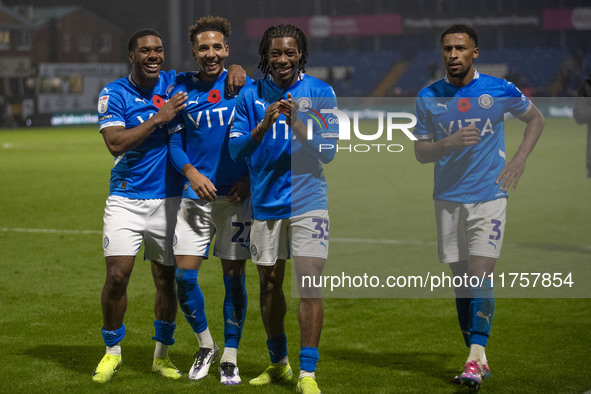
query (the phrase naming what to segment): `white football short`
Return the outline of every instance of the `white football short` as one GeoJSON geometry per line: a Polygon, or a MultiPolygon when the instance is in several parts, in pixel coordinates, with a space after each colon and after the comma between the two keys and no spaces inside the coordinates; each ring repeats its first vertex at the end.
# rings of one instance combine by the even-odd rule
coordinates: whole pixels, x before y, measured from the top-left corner
{"type": "Polygon", "coordinates": [[[227,196],[218,196],[215,201],[210,202],[200,199],[183,198],[178,214],[174,242],[174,255],[200,256],[207,257],[210,244],[215,234],[214,255],[222,259],[235,260],[250,259],[250,229],[252,221],[252,212],[250,198],[237,205],[230,204],[227,196]]]}
{"type": "Polygon", "coordinates": [[[145,246],[144,259],[154,261],[169,266],[174,266],[174,258],[172,246],[177,213],[180,202],[180,197],[174,197],[162,199],[131,199],[119,196],[108,196],[104,216],[103,239],[104,256],[135,256],[139,250],[143,240],[145,246]]]}
{"type": "Polygon", "coordinates": [[[447,201],[435,200],[435,205],[438,239],[438,248],[439,258],[442,263],[452,263],[460,261],[467,261],[470,255],[488,257],[498,259],[501,251],[505,227],[507,198],[500,198],[496,200],[480,203],[465,204],[447,201]]]}
{"type": "Polygon", "coordinates": [[[271,266],[279,259],[290,259],[290,249],[295,257],[314,257],[327,259],[329,243],[329,218],[327,210],[314,210],[303,214],[284,219],[266,220],[254,220],[251,232],[251,252],[252,260],[256,265],[271,266]]]}

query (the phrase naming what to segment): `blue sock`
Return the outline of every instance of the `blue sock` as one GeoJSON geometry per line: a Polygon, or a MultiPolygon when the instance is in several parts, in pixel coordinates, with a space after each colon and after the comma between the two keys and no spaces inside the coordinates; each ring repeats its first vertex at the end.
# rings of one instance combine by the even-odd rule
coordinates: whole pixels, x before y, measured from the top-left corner
{"type": "Polygon", "coordinates": [[[160,320],[155,320],[154,322],[155,332],[155,336],[151,338],[167,346],[171,346],[175,343],[175,339],[173,337],[176,326],[176,322],[171,322],[160,320]]]}
{"type": "Polygon", "coordinates": [[[277,363],[288,355],[286,334],[281,335],[283,336],[268,338],[267,341],[267,348],[268,348],[271,360],[271,363],[277,363]]]}
{"type": "Polygon", "coordinates": [[[223,278],[225,289],[225,295],[223,307],[225,347],[238,348],[245,320],[247,308],[247,297],[245,285],[245,275],[238,275],[234,276],[224,275],[223,278]]]}
{"type": "Polygon", "coordinates": [[[472,299],[470,298],[459,298],[457,296],[455,300],[459,324],[466,346],[469,347],[470,345],[470,339],[469,328],[471,313],[470,307],[472,299]]]}
{"type": "Polygon", "coordinates": [[[470,344],[477,344],[486,347],[490,333],[493,320],[495,303],[493,288],[490,279],[484,279],[479,287],[473,287],[472,290],[474,298],[472,300],[470,305],[471,311],[470,330],[470,344]]]}
{"type": "Polygon", "coordinates": [[[126,331],[125,327],[122,323],[122,325],[119,329],[112,331],[107,331],[103,326],[102,331],[102,335],[104,342],[108,347],[112,347],[116,345],[118,343],[124,338],[126,331]]]}
{"type": "Polygon", "coordinates": [[[205,330],[208,326],[204,308],[204,297],[198,283],[198,270],[193,270],[176,268],[175,273],[177,284],[177,293],[179,302],[181,309],[184,314],[187,321],[191,326],[195,333],[199,333],[205,330]]]}
{"type": "Polygon", "coordinates": [[[314,347],[302,347],[299,354],[300,366],[300,370],[308,372],[315,372],[316,368],[319,358],[319,353],[318,348],[314,347]]]}

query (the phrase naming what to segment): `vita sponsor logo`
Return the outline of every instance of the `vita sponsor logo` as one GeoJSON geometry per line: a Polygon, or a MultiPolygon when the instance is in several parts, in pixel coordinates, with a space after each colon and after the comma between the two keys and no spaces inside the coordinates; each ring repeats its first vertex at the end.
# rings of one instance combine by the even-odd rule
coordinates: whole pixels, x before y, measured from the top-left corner
{"type": "Polygon", "coordinates": [[[217,108],[209,109],[197,111],[187,112],[187,116],[194,125],[196,129],[200,129],[200,124],[202,124],[208,128],[215,126],[224,126],[232,123],[235,115],[235,109],[227,107],[221,107],[217,108]]]}

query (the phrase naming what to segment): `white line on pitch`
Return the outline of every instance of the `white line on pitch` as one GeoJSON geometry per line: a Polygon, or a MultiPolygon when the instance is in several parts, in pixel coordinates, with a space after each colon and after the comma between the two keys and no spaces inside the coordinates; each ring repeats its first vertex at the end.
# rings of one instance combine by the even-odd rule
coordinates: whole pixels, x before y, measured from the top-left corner
{"type": "MultiPolygon", "coordinates": [[[[349,238],[331,238],[331,242],[346,243],[362,243],[379,244],[402,245],[434,245],[436,242],[426,241],[413,241],[399,240],[377,239],[349,238]]],[[[78,234],[89,235],[102,234],[102,231],[94,230],[78,230],[56,229],[46,229],[24,228],[14,228],[0,227],[0,232],[36,233],[65,234],[78,234]]]]}
{"type": "Polygon", "coordinates": [[[400,245],[420,245],[418,246],[427,245],[434,245],[437,243],[433,241],[421,241],[399,240],[377,239],[350,238],[332,238],[331,236],[330,241],[332,242],[359,243],[383,244],[400,245]]]}
{"type": "MultiPolygon", "coordinates": [[[[383,239],[346,238],[331,238],[330,241],[340,243],[359,243],[372,244],[395,245],[415,245],[419,246],[430,245],[436,245],[436,241],[419,241],[405,240],[383,239]]],[[[32,233],[68,234],[89,235],[102,235],[102,231],[96,230],[78,230],[56,229],[45,229],[23,228],[14,228],[0,227],[0,232],[32,233]]],[[[591,250],[591,245],[584,245],[580,248],[591,250]]],[[[520,246],[521,244],[508,243],[507,246],[520,246]]]]}
{"type": "Polygon", "coordinates": [[[45,229],[23,228],[6,228],[4,227],[0,229],[1,232],[6,232],[29,233],[40,233],[63,234],[82,234],[87,235],[87,234],[91,235],[102,234],[102,231],[92,230],[78,230],[56,229],[45,229]]]}
{"type": "Polygon", "coordinates": [[[86,143],[84,142],[80,143],[75,142],[69,142],[68,146],[64,146],[55,144],[21,144],[6,142],[0,145],[1,148],[7,150],[54,150],[79,150],[81,146],[94,146],[97,144],[86,143]]]}

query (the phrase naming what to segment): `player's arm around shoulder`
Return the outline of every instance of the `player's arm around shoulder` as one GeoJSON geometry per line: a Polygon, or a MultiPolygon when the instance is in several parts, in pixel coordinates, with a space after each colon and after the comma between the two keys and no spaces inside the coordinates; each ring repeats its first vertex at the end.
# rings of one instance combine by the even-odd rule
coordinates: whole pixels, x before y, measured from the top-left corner
{"type": "Polygon", "coordinates": [[[523,139],[515,154],[505,166],[497,178],[496,183],[500,185],[500,189],[506,192],[508,190],[515,190],[519,180],[525,169],[526,161],[540,137],[542,133],[545,124],[545,120],[542,114],[536,106],[532,103],[530,109],[522,116],[518,119],[526,123],[523,139]]]}
{"type": "Polygon", "coordinates": [[[226,93],[229,95],[234,96],[238,95],[242,87],[248,82],[248,78],[246,72],[242,66],[233,64],[228,67],[227,75],[226,80],[226,93]]]}
{"type": "Polygon", "coordinates": [[[186,106],[185,102],[188,94],[180,92],[172,97],[160,108],[156,114],[144,122],[134,128],[128,129],[122,126],[117,126],[107,127],[101,130],[106,146],[113,156],[119,156],[137,147],[158,127],[167,123],[174,118],[177,113],[186,106]]]}

